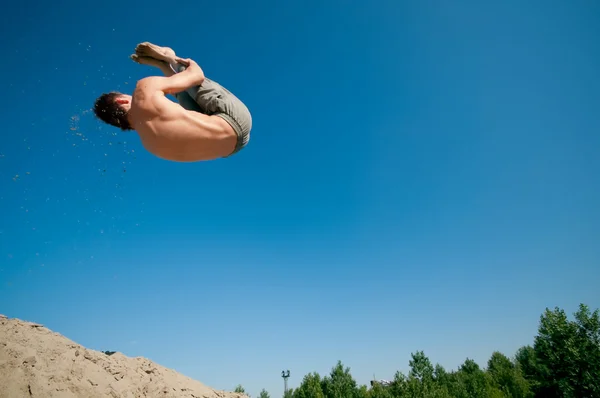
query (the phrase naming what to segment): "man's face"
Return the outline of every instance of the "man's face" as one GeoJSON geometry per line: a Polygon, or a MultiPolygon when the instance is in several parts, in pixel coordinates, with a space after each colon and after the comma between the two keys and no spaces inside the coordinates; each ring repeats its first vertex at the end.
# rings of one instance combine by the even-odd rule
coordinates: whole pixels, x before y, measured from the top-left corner
{"type": "Polygon", "coordinates": [[[123,94],[118,96],[115,100],[116,103],[120,105],[120,107],[126,111],[127,112],[130,110],[131,106],[131,100],[133,98],[129,95],[123,94]]]}

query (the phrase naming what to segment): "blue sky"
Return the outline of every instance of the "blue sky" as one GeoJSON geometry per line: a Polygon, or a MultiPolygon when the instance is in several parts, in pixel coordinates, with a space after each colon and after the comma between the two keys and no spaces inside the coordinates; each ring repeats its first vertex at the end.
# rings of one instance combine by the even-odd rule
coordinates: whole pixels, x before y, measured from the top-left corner
{"type": "Polygon", "coordinates": [[[20,8],[15,2],[3,17],[1,41],[10,61],[1,65],[3,132],[0,139],[0,313],[40,323],[90,348],[144,356],[217,388],[231,390],[240,382],[255,397],[262,387],[279,397],[283,389],[280,370],[291,369],[291,387],[311,370],[326,374],[339,358],[361,384],[373,377],[391,379],[396,370],[406,371],[411,352],[422,349],[436,362],[454,369],[468,356],[483,365],[494,349],[512,355],[519,346],[531,343],[543,308],[558,306],[572,313],[580,302],[600,307],[600,184],[600,111],[600,6],[595,2],[528,1],[482,2],[473,0],[414,2],[273,1],[212,3],[106,2],[93,6],[71,1],[20,8]],[[138,79],[157,72],[127,59],[137,43],[146,41],[172,46],[180,56],[196,59],[207,75],[237,94],[252,111],[254,123],[250,145],[232,158],[205,163],[181,164],[160,160],[144,151],[137,136],[100,124],[88,110],[101,92],[132,89],[138,79]]]}

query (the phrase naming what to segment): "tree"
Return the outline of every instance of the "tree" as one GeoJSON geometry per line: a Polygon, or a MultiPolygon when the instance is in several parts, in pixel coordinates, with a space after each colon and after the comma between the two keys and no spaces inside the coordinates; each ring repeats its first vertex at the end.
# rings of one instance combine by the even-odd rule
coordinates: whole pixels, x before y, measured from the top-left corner
{"type": "Polygon", "coordinates": [[[270,398],[270,396],[268,392],[264,389],[262,389],[259,394],[258,398],[270,398]]]}
{"type": "Polygon", "coordinates": [[[236,386],[234,392],[237,393],[241,393],[245,394],[246,393],[242,385],[240,384],[236,386]]]}
{"type": "Polygon", "coordinates": [[[288,392],[285,392],[283,398],[293,398],[295,392],[293,388],[291,388],[286,391],[288,392]]]}
{"type": "Polygon", "coordinates": [[[433,380],[434,368],[429,358],[425,355],[423,351],[418,351],[415,353],[411,354],[411,359],[409,362],[410,369],[409,374],[409,379],[415,379],[428,382],[433,380]]]}
{"type": "Polygon", "coordinates": [[[358,388],[356,397],[359,398],[372,398],[372,396],[369,390],[366,385],[362,385],[359,387],[358,388]]]}
{"type": "Polygon", "coordinates": [[[436,364],[433,374],[433,376],[434,380],[442,385],[446,384],[445,383],[448,378],[448,374],[442,365],[436,364]]]}
{"type": "Polygon", "coordinates": [[[344,368],[340,360],[332,369],[329,376],[326,376],[321,383],[323,392],[326,398],[355,398],[358,392],[357,385],[350,372],[350,368],[344,368]]]}
{"type": "Polygon", "coordinates": [[[325,398],[325,396],[322,387],[322,380],[320,376],[317,372],[309,373],[310,374],[305,375],[300,385],[294,392],[293,398],[325,398]]]}
{"type": "Polygon", "coordinates": [[[463,364],[461,365],[457,374],[459,387],[457,393],[462,397],[466,395],[471,398],[481,397],[482,398],[487,398],[491,397],[493,393],[492,390],[489,376],[484,372],[474,360],[467,358],[463,364]]]}
{"type": "Polygon", "coordinates": [[[528,381],[534,390],[536,385],[539,378],[539,370],[536,356],[535,351],[533,347],[529,345],[522,347],[517,351],[515,356],[515,360],[521,371],[523,375],[528,381]]]}
{"type": "Polygon", "coordinates": [[[416,353],[412,353],[409,362],[410,369],[406,383],[406,389],[409,396],[414,398],[421,397],[429,397],[435,395],[434,374],[434,368],[429,358],[425,355],[423,351],[417,351],[416,353]]]}
{"type": "Polygon", "coordinates": [[[538,333],[534,340],[535,366],[537,385],[537,395],[550,398],[559,397],[569,398],[574,397],[600,396],[600,322],[598,309],[592,314],[586,305],[581,304],[575,315],[575,321],[569,321],[566,314],[563,310],[556,308],[552,311],[547,308],[540,318],[538,333]]]}
{"type": "Polygon", "coordinates": [[[493,387],[502,392],[505,396],[515,398],[526,398],[531,396],[529,385],[523,376],[519,367],[514,364],[510,359],[503,354],[496,351],[492,355],[488,362],[487,370],[491,378],[493,387]]]}
{"type": "Polygon", "coordinates": [[[432,363],[422,350],[411,354],[411,358],[409,362],[410,369],[407,377],[400,372],[396,372],[394,379],[389,386],[375,386],[371,391],[372,397],[383,398],[399,397],[422,398],[450,398],[448,387],[449,378],[447,372],[439,364],[434,367],[432,363]]]}
{"type": "Polygon", "coordinates": [[[394,376],[394,378],[389,388],[390,393],[394,397],[402,397],[407,396],[406,387],[406,376],[401,372],[397,371],[394,376]]]}
{"type": "Polygon", "coordinates": [[[600,396],[600,314],[598,308],[592,313],[586,305],[580,304],[579,309],[574,315],[577,327],[577,332],[574,340],[579,352],[576,368],[578,371],[578,375],[574,390],[578,396],[585,396],[596,397],[600,396]]]}

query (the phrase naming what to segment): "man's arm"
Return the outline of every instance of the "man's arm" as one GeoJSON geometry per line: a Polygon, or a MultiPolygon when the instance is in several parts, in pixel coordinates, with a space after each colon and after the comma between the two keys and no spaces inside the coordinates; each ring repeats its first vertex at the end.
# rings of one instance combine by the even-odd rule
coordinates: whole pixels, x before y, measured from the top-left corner
{"type": "Polygon", "coordinates": [[[166,94],[175,94],[186,90],[191,87],[201,85],[204,80],[204,76],[196,74],[186,69],[185,71],[175,74],[169,77],[157,77],[158,89],[162,91],[166,94]]]}
{"type": "Polygon", "coordinates": [[[188,64],[186,69],[183,71],[175,74],[171,73],[167,74],[167,70],[163,70],[163,73],[168,77],[152,77],[146,79],[152,79],[152,83],[156,89],[162,91],[166,94],[175,94],[186,90],[191,87],[201,85],[204,80],[204,75],[202,70],[196,62],[189,60],[182,60],[188,64]]]}

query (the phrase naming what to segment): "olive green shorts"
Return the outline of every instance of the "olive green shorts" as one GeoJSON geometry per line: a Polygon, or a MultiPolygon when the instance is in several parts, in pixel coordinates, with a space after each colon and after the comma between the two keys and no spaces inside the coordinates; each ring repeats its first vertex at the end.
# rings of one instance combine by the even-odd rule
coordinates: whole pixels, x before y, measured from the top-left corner
{"type": "MultiPolygon", "coordinates": [[[[238,152],[248,144],[252,127],[252,116],[245,104],[228,90],[216,82],[206,77],[201,86],[192,87],[183,92],[177,94],[176,97],[181,105],[186,109],[200,112],[204,114],[217,116],[223,118],[227,123],[231,125],[237,135],[237,143],[235,149],[228,157],[238,152]]],[[[171,67],[176,72],[180,72],[186,69],[183,65],[178,64],[177,68],[171,67]]]]}

